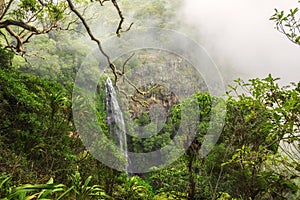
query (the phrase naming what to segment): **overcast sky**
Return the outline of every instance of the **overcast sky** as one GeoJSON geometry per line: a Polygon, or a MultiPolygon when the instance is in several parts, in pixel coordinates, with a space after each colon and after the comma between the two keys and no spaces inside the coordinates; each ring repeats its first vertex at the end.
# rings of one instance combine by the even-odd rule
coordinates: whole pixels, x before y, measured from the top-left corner
{"type": "Polygon", "coordinates": [[[188,24],[198,30],[198,34],[192,36],[201,44],[202,44],[220,67],[226,70],[230,66],[236,70],[244,74],[243,77],[249,78],[254,77],[265,77],[269,73],[281,78],[283,83],[287,83],[291,81],[300,81],[300,47],[292,43],[283,35],[274,29],[274,23],[268,20],[274,12],[274,8],[285,10],[296,7],[298,0],[185,0],[185,4],[183,10],[184,19],[188,24]]]}

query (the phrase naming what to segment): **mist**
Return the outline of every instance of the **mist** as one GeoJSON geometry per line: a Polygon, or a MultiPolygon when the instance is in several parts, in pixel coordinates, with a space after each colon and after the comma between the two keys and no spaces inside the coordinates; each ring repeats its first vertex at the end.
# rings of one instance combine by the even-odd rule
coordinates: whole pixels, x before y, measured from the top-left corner
{"type": "Polygon", "coordinates": [[[193,33],[185,32],[189,35],[205,48],[220,69],[221,72],[226,78],[230,72],[230,77],[235,78],[239,77],[246,79],[259,77],[260,78],[265,77],[270,73],[275,77],[281,78],[281,83],[286,84],[290,82],[298,82],[300,70],[300,47],[289,41],[285,36],[274,29],[274,22],[269,20],[270,16],[275,13],[274,8],[287,11],[297,6],[297,0],[266,0],[262,1],[256,0],[225,0],[221,1],[217,0],[185,0],[181,12],[181,19],[196,32],[193,33]]]}
{"type": "MultiPolygon", "coordinates": [[[[176,22],[175,25],[165,27],[176,30],[185,34],[192,39],[197,41],[198,44],[205,48],[218,67],[223,77],[226,84],[237,78],[241,78],[245,80],[252,78],[264,78],[270,74],[281,79],[280,84],[286,84],[299,81],[300,67],[300,46],[292,43],[286,37],[274,28],[275,23],[268,19],[275,13],[274,8],[288,12],[289,9],[294,8],[298,5],[297,0],[265,0],[261,1],[255,0],[184,0],[178,8],[176,17],[169,19],[176,22]]],[[[155,7],[156,0],[150,0],[145,3],[140,5],[140,1],[130,1],[126,3],[120,4],[125,17],[124,28],[129,27],[130,23],[134,23],[132,29],[143,27],[159,27],[163,23],[167,15],[164,12],[160,18],[156,15],[152,16],[149,12],[148,8],[155,7]]],[[[91,7],[91,15],[97,13],[102,13],[91,27],[96,36],[100,38],[106,38],[115,34],[116,25],[118,22],[118,17],[112,5],[108,4],[100,9],[95,13],[96,7],[91,7]]],[[[168,0],[162,2],[166,10],[173,9],[171,5],[172,1],[168,0]]],[[[85,42],[95,47],[95,45],[89,38],[85,38],[85,42]]],[[[112,48],[116,44],[111,44],[112,48]]]]}

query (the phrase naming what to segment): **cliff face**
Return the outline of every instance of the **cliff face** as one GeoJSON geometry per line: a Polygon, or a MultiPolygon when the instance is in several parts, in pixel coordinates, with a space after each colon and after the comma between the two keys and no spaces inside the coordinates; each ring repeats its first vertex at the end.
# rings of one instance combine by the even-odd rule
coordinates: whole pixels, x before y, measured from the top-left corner
{"type": "Polygon", "coordinates": [[[174,104],[179,103],[184,99],[189,97],[196,92],[206,92],[207,88],[203,78],[197,69],[184,59],[179,56],[163,50],[146,50],[139,50],[129,55],[125,55],[115,60],[116,66],[121,66],[124,75],[118,80],[117,85],[122,103],[123,110],[128,112],[131,119],[137,119],[143,115],[149,115],[149,111],[151,114],[151,108],[156,105],[163,112],[168,113],[174,104]]]}
{"type": "MultiPolygon", "coordinates": [[[[144,95],[137,93],[131,96],[128,106],[129,106],[129,111],[132,119],[138,118],[143,114],[149,114],[150,108],[155,105],[158,105],[162,107],[166,113],[174,104],[179,102],[177,96],[171,91],[169,91],[165,90],[163,86],[157,86],[155,87],[157,88],[153,89],[148,93],[144,95]]],[[[145,90],[153,88],[154,86],[149,85],[148,87],[146,86],[143,87],[145,90]]]]}

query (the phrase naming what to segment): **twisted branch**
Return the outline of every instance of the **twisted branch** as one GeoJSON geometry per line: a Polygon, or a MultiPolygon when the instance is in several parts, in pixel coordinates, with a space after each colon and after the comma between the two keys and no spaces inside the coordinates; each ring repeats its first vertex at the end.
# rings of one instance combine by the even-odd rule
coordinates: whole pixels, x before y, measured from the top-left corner
{"type": "Polygon", "coordinates": [[[112,62],[109,56],[104,50],[102,46],[102,44],[100,40],[95,37],[90,28],[85,19],[79,12],[75,7],[71,0],[67,0],[69,6],[72,12],[79,18],[86,30],[91,40],[96,42],[99,50],[105,57],[114,75],[115,79],[115,84],[116,84],[118,77],[116,72],[116,68],[114,64],[112,62]]]}

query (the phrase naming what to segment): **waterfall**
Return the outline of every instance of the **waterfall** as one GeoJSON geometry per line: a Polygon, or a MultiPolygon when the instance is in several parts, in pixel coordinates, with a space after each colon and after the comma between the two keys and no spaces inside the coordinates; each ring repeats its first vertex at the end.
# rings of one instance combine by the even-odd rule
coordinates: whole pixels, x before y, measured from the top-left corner
{"type": "Polygon", "coordinates": [[[124,169],[127,174],[128,170],[128,167],[130,162],[129,162],[127,150],[127,141],[126,130],[123,115],[121,110],[117,99],[117,95],[112,83],[111,79],[108,77],[105,84],[106,94],[106,103],[107,119],[107,123],[109,127],[110,133],[113,134],[114,138],[116,138],[118,144],[121,152],[125,158],[126,162],[125,167],[124,169]]]}

